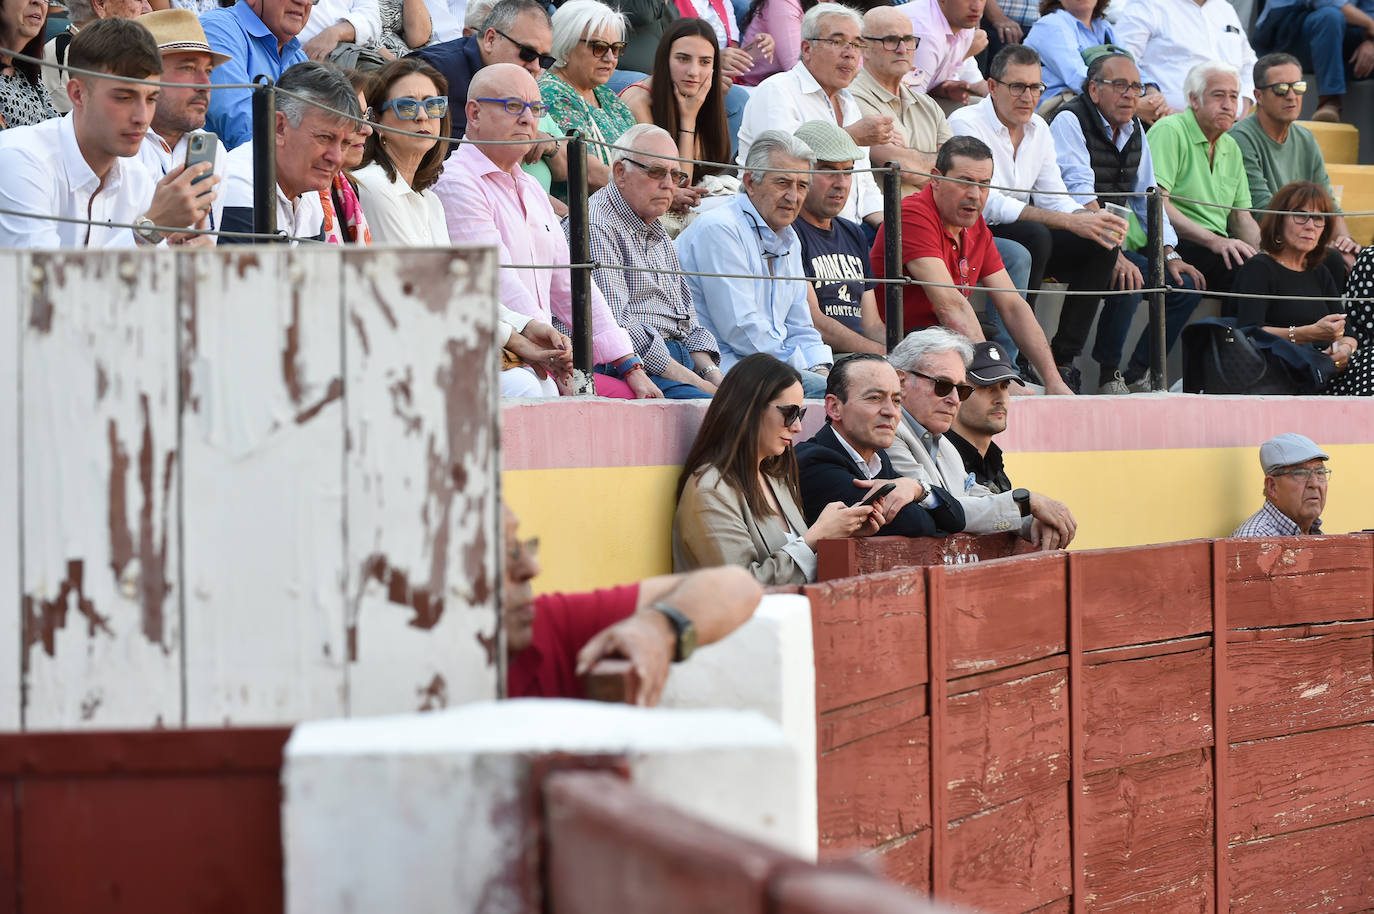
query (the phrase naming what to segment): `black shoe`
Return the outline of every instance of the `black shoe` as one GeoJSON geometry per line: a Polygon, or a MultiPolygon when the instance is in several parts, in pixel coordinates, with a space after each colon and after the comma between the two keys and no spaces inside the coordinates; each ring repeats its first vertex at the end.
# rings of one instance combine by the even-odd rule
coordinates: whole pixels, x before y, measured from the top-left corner
{"type": "Polygon", "coordinates": [[[1065,384],[1072,390],[1075,395],[1081,394],[1081,373],[1074,365],[1058,365],[1057,369],[1065,384]]]}

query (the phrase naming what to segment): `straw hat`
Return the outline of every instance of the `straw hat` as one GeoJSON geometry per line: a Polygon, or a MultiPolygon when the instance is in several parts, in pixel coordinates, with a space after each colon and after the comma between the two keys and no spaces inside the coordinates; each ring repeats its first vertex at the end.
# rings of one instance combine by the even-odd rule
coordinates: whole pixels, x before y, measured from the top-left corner
{"type": "Polygon", "coordinates": [[[203,52],[211,56],[214,68],[232,59],[229,55],[212,50],[197,16],[191,10],[172,8],[148,13],[136,18],[153,36],[161,53],[203,52]]]}

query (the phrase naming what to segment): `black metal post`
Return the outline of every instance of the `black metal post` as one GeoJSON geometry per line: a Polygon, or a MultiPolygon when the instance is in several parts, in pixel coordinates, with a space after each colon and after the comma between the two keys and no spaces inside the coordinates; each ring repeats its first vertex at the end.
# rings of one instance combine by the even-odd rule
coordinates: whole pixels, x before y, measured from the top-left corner
{"type": "MultiPolygon", "coordinates": [[[[567,151],[569,226],[569,242],[571,262],[575,264],[586,263],[590,260],[587,202],[588,198],[586,145],[579,132],[571,130],[567,151]]],[[[574,367],[590,378],[593,366],[592,325],[590,288],[591,274],[588,268],[572,267],[571,272],[572,335],[574,367]]]]}
{"type": "MultiPolygon", "coordinates": [[[[883,176],[884,278],[890,280],[903,278],[901,223],[901,168],[896,162],[888,162],[883,176]]],[[[903,318],[903,285],[890,281],[884,285],[886,325],[886,346],[889,353],[900,343],[904,335],[903,318]]]]}
{"type": "Polygon", "coordinates": [[[276,110],[274,84],[270,77],[261,74],[255,78],[252,104],[253,130],[253,231],[261,235],[276,235],[277,180],[275,158],[275,122],[276,110]]]}
{"type": "MultiPolygon", "coordinates": [[[[1147,240],[1149,275],[1148,284],[1157,289],[1163,289],[1166,275],[1163,244],[1164,198],[1154,186],[1147,190],[1147,240]]],[[[1149,292],[1149,325],[1151,360],[1151,368],[1156,390],[1168,390],[1165,291],[1149,292]]]]}

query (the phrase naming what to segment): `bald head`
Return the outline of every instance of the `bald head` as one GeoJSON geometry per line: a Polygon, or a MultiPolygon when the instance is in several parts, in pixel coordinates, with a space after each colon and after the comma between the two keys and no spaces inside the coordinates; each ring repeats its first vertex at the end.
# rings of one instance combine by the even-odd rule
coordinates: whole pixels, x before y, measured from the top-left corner
{"type": "Polygon", "coordinates": [[[469,84],[467,99],[471,101],[480,97],[514,97],[517,90],[521,91],[536,86],[533,77],[524,69],[516,65],[508,63],[497,63],[480,69],[473,77],[469,84]]]}
{"type": "Polygon", "coordinates": [[[874,79],[886,88],[895,93],[901,80],[911,69],[913,56],[918,39],[914,38],[911,19],[893,6],[878,6],[865,13],[863,34],[869,38],[864,56],[864,67],[874,79]],[[889,45],[897,39],[905,39],[892,51],[885,46],[882,39],[888,39],[889,45]]]}
{"type": "MultiPolygon", "coordinates": [[[[527,106],[518,114],[509,114],[504,104],[480,99],[497,99],[539,103],[542,99],[533,77],[524,68],[508,63],[500,63],[484,67],[475,74],[470,82],[466,105],[468,124],[465,136],[471,139],[490,141],[533,141],[537,132],[538,117],[527,106]]],[[[529,148],[529,142],[498,146],[485,146],[482,150],[493,163],[508,171],[516,167],[529,148]]]]}

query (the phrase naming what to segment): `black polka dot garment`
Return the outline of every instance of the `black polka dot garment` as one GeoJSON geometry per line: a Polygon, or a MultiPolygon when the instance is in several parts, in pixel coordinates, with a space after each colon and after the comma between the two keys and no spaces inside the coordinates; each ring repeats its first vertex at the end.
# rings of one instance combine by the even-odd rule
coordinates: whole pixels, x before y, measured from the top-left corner
{"type": "Polygon", "coordinates": [[[1331,395],[1362,396],[1374,396],[1374,246],[1364,248],[1358,258],[1347,283],[1345,294],[1346,334],[1357,339],[1358,348],[1346,370],[1337,376],[1328,386],[1324,392],[1331,395]]]}

